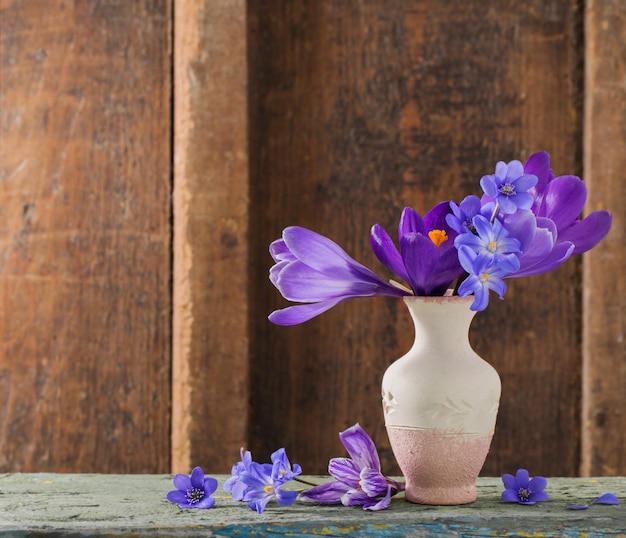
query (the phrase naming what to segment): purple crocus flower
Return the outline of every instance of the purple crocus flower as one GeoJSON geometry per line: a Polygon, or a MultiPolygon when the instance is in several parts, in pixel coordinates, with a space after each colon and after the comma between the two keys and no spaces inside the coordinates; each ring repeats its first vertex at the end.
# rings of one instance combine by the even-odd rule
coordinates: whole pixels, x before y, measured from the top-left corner
{"type": "Polygon", "coordinates": [[[515,254],[503,255],[497,259],[486,253],[478,254],[468,246],[461,245],[458,252],[459,259],[462,266],[467,271],[468,275],[458,288],[458,295],[464,297],[474,293],[474,300],[469,309],[476,311],[482,311],[487,307],[489,299],[489,290],[495,291],[502,300],[507,287],[502,279],[519,268],[519,261],[515,254]]]}
{"type": "Polygon", "coordinates": [[[487,196],[494,198],[499,207],[504,214],[513,214],[519,209],[526,210],[531,208],[533,203],[533,197],[527,191],[533,187],[538,183],[538,179],[535,175],[525,172],[524,168],[521,162],[517,160],[513,160],[508,163],[501,161],[496,164],[495,175],[485,175],[480,181],[480,185],[487,196]]]}
{"type": "Polygon", "coordinates": [[[527,469],[519,469],[515,476],[508,474],[502,475],[502,479],[505,489],[501,497],[503,501],[521,504],[531,505],[541,501],[546,501],[549,497],[544,490],[547,485],[547,481],[544,477],[538,476],[530,479],[527,469]]]}
{"type": "Polygon", "coordinates": [[[545,217],[550,219],[554,222],[557,232],[557,238],[556,243],[569,242],[574,245],[573,254],[581,254],[593,248],[608,232],[612,223],[612,216],[606,211],[602,210],[592,212],[582,220],[580,216],[586,203],[587,191],[585,184],[580,178],[570,175],[555,177],[550,168],[550,157],[546,151],[531,155],[524,166],[524,173],[536,175],[538,182],[530,191],[533,197],[532,212],[538,217],[545,217]]]}
{"type": "Polygon", "coordinates": [[[244,493],[242,500],[247,503],[248,507],[260,513],[262,513],[270,500],[274,497],[280,506],[288,506],[294,503],[297,497],[297,492],[294,490],[282,490],[284,484],[288,481],[282,471],[285,469],[283,460],[279,458],[271,465],[265,464],[261,464],[254,462],[251,463],[248,470],[242,472],[239,478],[247,487],[244,493]]]}
{"type": "Polygon", "coordinates": [[[215,478],[209,477],[205,477],[203,470],[199,467],[195,467],[192,471],[191,475],[180,474],[176,474],[173,480],[174,485],[177,489],[167,493],[166,497],[168,501],[178,504],[180,508],[199,508],[208,509],[213,507],[215,503],[215,499],[211,496],[217,488],[218,482],[215,478]]]}
{"type": "Polygon", "coordinates": [[[457,233],[446,221],[447,215],[451,214],[450,202],[443,202],[438,204],[422,217],[410,207],[404,208],[398,227],[398,234],[400,246],[399,252],[386,231],[378,224],[373,226],[370,235],[370,242],[375,255],[389,270],[403,279],[410,287],[414,295],[423,296],[432,296],[443,295],[449,286],[462,272],[454,244],[457,233]]]}
{"type": "Polygon", "coordinates": [[[329,472],[336,480],[313,487],[300,494],[301,499],[310,500],[322,504],[342,504],[346,506],[361,506],[366,510],[379,510],[387,508],[390,503],[391,496],[404,489],[404,485],[382,475],[380,463],[376,448],[372,440],[358,423],[339,434],[340,440],[352,458],[332,458],[329,463],[329,472]]]}
{"type": "Polygon", "coordinates": [[[275,241],[270,245],[270,252],[276,264],[270,269],[270,280],[287,300],[306,304],[296,305],[272,312],[268,318],[277,325],[292,325],[304,322],[328,310],[337,304],[349,298],[375,296],[386,296],[403,297],[409,293],[384,281],[371,271],[353,259],[333,241],[313,231],[301,227],[293,226],[283,230],[282,238],[275,241]]]}

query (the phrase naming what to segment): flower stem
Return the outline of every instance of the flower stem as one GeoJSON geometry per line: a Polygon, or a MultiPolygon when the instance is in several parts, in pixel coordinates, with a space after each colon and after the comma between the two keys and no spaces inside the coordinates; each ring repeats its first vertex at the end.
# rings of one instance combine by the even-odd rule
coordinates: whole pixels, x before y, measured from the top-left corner
{"type": "Polygon", "coordinates": [[[316,486],[319,485],[302,479],[297,477],[294,477],[294,480],[301,483],[311,486],[316,486]]]}
{"type": "Polygon", "coordinates": [[[490,219],[490,223],[493,223],[496,217],[499,210],[499,205],[496,201],[495,205],[494,210],[490,219]]]}

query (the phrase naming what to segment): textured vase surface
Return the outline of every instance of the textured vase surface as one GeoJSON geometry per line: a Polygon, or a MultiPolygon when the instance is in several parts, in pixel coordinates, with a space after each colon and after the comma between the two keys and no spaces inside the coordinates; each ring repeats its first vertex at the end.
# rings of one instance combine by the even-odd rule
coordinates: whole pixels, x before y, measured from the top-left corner
{"type": "Polygon", "coordinates": [[[382,385],[383,409],[387,431],[394,454],[406,481],[405,499],[415,503],[437,505],[465,504],[476,500],[476,481],[488,453],[494,431],[501,389],[500,379],[495,369],[475,353],[469,342],[469,327],[475,314],[469,307],[474,297],[408,297],[404,299],[415,325],[415,341],[408,353],[393,363],[384,374],[382,385]]]}

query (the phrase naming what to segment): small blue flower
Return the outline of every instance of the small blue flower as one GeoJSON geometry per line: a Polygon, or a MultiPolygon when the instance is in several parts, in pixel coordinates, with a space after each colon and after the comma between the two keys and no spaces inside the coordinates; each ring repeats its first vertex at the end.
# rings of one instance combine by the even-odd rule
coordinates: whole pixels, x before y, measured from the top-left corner
{"type": "Polygon", "coordinates": [[[460,234],[467,232],[475,232],[472,220],[477,215],[482,214],[481,199],[474,195],[469,195],[461,201],[458,205],[452,201],[449,204],[452,213],[446,215],[446,223],[455,231],[460,234]]]}
{"type": "Polygon", "coordinates": [[[455,241],[455,245],[458,249],[461,245],[466,245],[473,249],[477,254],[486,254],[498,261],[504,256],[508,254],[521,252],[521,244],[519,240],[509,236],[508,230],[497,220],[491,222],[482,215],[476,215],[473,219],[473,227],[477,233],[466,232],[456,237],[455,241]]]}
{"type": "Polygon", "coordinates": [[[303,472],[299,464],[294,464],[292,468],[284,448],[280,448],[271,455],[272,467],[272,475],[274,479],[281,479],[284,481],[289,481],[295,479],[295,477],[301,474],[303,472]]]}
{"type": "Polygon", "coordinates": [[[502,479],[505,489],[501,497],[503,501],[529,505],[548,500],[548,496],[544,490],[547,485],[547,481],[544,477],[538,476],[530,479],[527,469],[519,469],[515,476],[508,474],[502,475],[502,479]]]}
{"type": "Polygon", "coordinates": [[[231,471],[231,477],[226,480],[223,487],[225,491],[230,492],[234,501],[242,501],[247,486],[240,480],[241,473],[250,470],[250,466],[252,462],[252,459],[250,451],[244,451],[243,447],[240,449],[241,461],[234,464],[231,471]]]}
{"type": "Polygon", "coordinates": [[[513,160],[508,163],[501,161],[496,164],[495,175],[486,175],[481,179],[480,184],[486,195],[495,199],[501,211],[506,214],[513,214],[519,209],[527,210],[532,207],[534,200],[533,196],[527,191],[537,185],[538,179],[536,175],[524,173],[524,168],[521,162],[517,160],[513,160]]]}
{"type": "Polygon", "coordinates": [[[281,471],[284,470],[283,461],[278,458],[273,465],[251,462],[249,470],[240,473],[240,480],[247,486],[242,500],[247,503],[248,507],[256,511],[261,514],[270,500],[274,497],[280,506],[288,506],[294,503],[297,497],[297,492],[293,490],[281,490],[287,481],[281,471]]]}
{"type": "Polygon", "coordinates": [[[461,245],[458,253],[460,263],[468,274],[467,278],[460,285],[458,291],[459,296],[464,297],[473,293],[475,297],[470,309],[476,311],[482,311],[487,307],[489,299],[489,290],[495,291],[502,300],[506,289],[503,277],[519,269],[519,261],[514,254],[506,255],[496,259],[486,253],[478,254],[466,245],[461,245]]]}
{"type": "Polygon", "coordinates": [[[177,489],[169,492],[166,496],[168,501],[178,504],[180,508],[201,508],[208,509],[213,507],[215,503],[215,499],[210,496],[217,488],[218,482],[215,478],[209,477],[205,477],[203,470],[199,467],[195,467],[190,476],[183,474],[176,474],[173,480],[174,485],[177,489]]]}

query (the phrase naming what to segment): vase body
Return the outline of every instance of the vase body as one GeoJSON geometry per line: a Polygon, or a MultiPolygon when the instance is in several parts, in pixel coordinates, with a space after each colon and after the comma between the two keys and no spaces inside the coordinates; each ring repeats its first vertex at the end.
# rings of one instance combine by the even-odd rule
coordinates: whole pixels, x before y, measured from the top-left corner
{"type": "Polygon", "coordinates": [[[474,297],[406,297],[405,301],[415,325],[415,341],[408,353],[393,363],[384,374],[382,385],[383,407],[386,427],[393,452],[406,481],[405,497],[408,501],[423,504],[446,505],[470,503],[476,499],[476,480],[488,453],[494,431],[501,389],[500,379],[495,369],[475,353],[469,342],[469,327],[475,314],[469,307],[474,297]]]}

